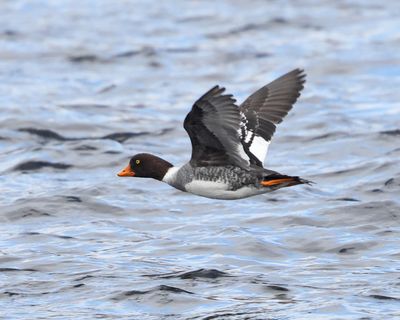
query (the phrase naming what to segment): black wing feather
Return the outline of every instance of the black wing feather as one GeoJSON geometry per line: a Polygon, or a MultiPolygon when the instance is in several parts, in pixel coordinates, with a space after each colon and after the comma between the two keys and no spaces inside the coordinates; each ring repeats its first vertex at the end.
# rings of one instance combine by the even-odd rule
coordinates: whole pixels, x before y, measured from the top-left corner
{"type": "Polygon", "coordinates": [[[295,69],[273,81],[260,89],[251,95],[241,104],[240,109],[242,122],[241,127],[241,138],[244,149],[250,158],[252,163],[262,167],[263,159],[257,158],[250,150],[255,137],[259,137],[263,139],[268,143],[271,139],[276,129],[276,125],[279,124],[292,108],[294,104],[299,96],[305,82],[305,74],[303,70],[299,69],[295,69]]]}
{"type": "Polygon", "coordinates": [[[239,166],[245,168],[249,163],[247,159],[243,159],[238,151],[242,146],[238,132],[240,124],[240,115],[239,108],[235,105],[235,101],[231,95],[222,94],[226,89],[216,86],[211,89],[195,102],[191,110],[186,117],[184,121],[184,127],[190,137],[192,145],[192,155],[190,163],[195,166],[220,166],[229,164],[239,166]]]}

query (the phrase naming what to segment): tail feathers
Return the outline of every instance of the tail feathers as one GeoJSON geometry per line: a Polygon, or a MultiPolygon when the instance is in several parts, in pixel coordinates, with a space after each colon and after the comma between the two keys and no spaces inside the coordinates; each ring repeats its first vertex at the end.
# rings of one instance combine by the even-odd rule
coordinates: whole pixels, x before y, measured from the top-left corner
{"type": "Polygon", "coordinates": [[[273,175],[266,176],[261,183],[264,187],[270,187],[274,186],[287,187],[299,184],[306,184],[310,185],[314,182],[299,177],[297,176],[291,176],[276,174],[271,174],[273,175]]]}

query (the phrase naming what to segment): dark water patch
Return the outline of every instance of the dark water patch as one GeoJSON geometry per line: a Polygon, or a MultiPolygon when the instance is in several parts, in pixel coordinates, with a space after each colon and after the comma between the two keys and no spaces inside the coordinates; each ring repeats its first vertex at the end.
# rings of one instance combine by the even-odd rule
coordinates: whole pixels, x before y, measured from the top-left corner
{"type": "Polygon", "coordinates": [[[349,253],[350,250],[354,250],[356,248],[354,247],[343,247],[345,248],[341,248],[338,252],[342,254],[345,253],[349,253]]]}
{"type": "Polygon", "coordinates": [[[127,105],[124,107],[131,109],[145,109],[147,108],[146,104],[138,103],[136,104],[127,105]]]}
{"type": "Polygon", "coordinates": [[[122,143],[131,138],[151,134],[148,132],[135,132],[137,133],[131,132],[117,132],[119,133],[114,133],[110,134],[100,137],[100,139],[108,139],[116,141],[120,143],[122,143]]]}
{"type": "Polygon", "coordinates": [[[275,285],[269,285],[266,287],[273,290],[286,292],[290,291],[289,289],[281,286],[275,285]]]}
{"type": "Polygon", "coordinates": [[[126,296],[137,295],[141,295],[154,292],[161,291],[165,291],[175,293],[181,293],[194,294],[194,293],[180,288],[166,285],[160,285],[156,287],[151,289],[142,291],[138,290],[134,290],[128,291],[124,293],[126,296]]]}
{"type": "Polygon", "coordinates": [[[79,138],[74,138],[66,137],[55,132],[51,130],[46,129],[26,128],[20,128],[22,129],[18,129],[18,131],[30,133],[29,134],[35,135],[48,140],[69,141],[83,140],[87,140],[96,139],[96,138],[89,137],[79,138]]]}
{"type": "Polygon", "coordinates": [[[164,292],[168,293],[181,294],[193,294],[195,293],[180,288],[166,285],[160,285],[155,287],[148,290],[132,290],[121,293],[114,297],[113,300],[120,300],[126,298],[126,297],[143,296],[150,294],[155,294],[164,292]]]}
{"type": "Polygon", "coordinates": [[[8,213],[7,216],[11,219],[15,219],[31,217],[36,217],[51,216],[51,214],[31,208],[21,208],[23,209],[13,211],[8,213]]]}
{"type": "Polygon", "coordinates": [[[197,270],[186,272],[176,272],[165,274],[161,274],[145,275],[148,277],[157,277],[167,279],[171,278],[190,279],[205,278],[210,279],[214,279],[222,277],[231,277],[230,275],[224,272],[220,271],[216,269],[206,269],[202,268],[197,270]]]}
{"type": "Polygon", "coordinates": [[[94,276],[90,275],[87,275],[80,277],[76,279],[73,280],[75,281],[81,281],[87,279],[94,278],[94,276]]]}
{"type": "Polygon", "coordinates": [[[84,145],[77,147],[72,150],[81,151],[91,151],[98,150],[98,148],[91,146],[87,145],[84,145]]]}
{"type": "Polygon", "coordinates": [[[213,18],[213,16],[207,15],[201,15],[197,16],[193,16],[181,18],[177,19],[176,22],[181,23],[185,23],[199,21],[209,20],[213,18]]]}
{"type": "Polygon", "coordinates": [[[265,30],[271,23],[274,24],[283,24],[287,22],[284,18],[274,18],[268,22],[260,23],[249,23],[242,25],[244,26],[236,27],[234,28],[225,32],[221,32],[208,35],[208,37],[213,38],[224,38],[224,37],[237,35],[248,32],[252,31],[261,30],[265,30]]]}
{"type": "Polygon", "coordinates": [[[305,24],[300,24],[300,28],[314,30],[318,31],[323,29],[322,26],[320,26],[313,24],[307,23],[303,23],[305,24]]]}
{"type": "Polygon", "coordinates": [[[322,223],[326,226],[330,226],[334,225],[337,226],[341,225],[346,226],[357,226],[361,228],[368,226],[376,228],[383,228],[386,226],[392,226],[396,221],[400,221],[400,207],[395,201],[371,201],[371,202],[355,204],[341,207],[340,210],[332,209],[326,211],[321,215],[328,215],[331,217],[335,217],[335,219],[330,218],[322,223]]]}
{"type": "Polygon", "coordinates": [[[344,197],[342,198],[337,198],[334,200],[340,201],[355,202],[360,202],[360,200],[354,198],[350,198],[344,197]]]}
{"type": "Polygon", "coordinates": [[[126,51],[119,53],[116,54],[111,57],[111,59],[120,58],[127,58],[139,55],[142,55],[148,57],[152,57],[156,55],[157,53],[156,49],[154,47],[150,46],[143,46],[143,47],[139,49],[135,49],[126,51]]]}
{"type": "Polygon", "coordinates": [[[72,165],[63,163],[56,163],[44,161],[26,161],[16,166],[13,170],[16,171],[28,171],[39,170],[43,168],[51,168],[55,169],[64,170],[68,169],[72,167],[72,165]]]}
{"type": "Polygon", "coordinates": [[[141,52],[141,50],[130,50],[115,54],[112,58],[126,58],[135,56],[140,54],[141,52]]]}
{"type": "Polygon", "coordinates": [[[289,20],[286,19],[282,17],[277,17],[270,20],[270,22],[274,24],[289,24],[289,20]]]}
{"type": "Polygon", "coordinates": [[[198,48],[196,47],[178,47],[176,48],[169,48],[165,49],[166,52],[173,53],[190,53],[198,51],[198,48]]]}
{"type": "Polygon", "coordinates": [[[160,62],[154,61],[152,61],[148,63],[149,66],[154,68],[158,68],[162,67],[162,64],[160,62]]]}
{"type": "Polygon", "coordinates": [[[0,268],[0,272],[37,272],[38,270],[30,268],[21,268],[23,269],[17,268],[0,268]]]}
{"type": "Polygon", "coordinates": [[[46,129],[26,128],[21,128],[17,130],[21,132],[26,132],[46,139],[57,140],[61,141],[70,140],[51,130],[46,129]]]}
{"type": "Polygon", "coordinates": [[[123,152],[119,151],[110,150],[108,151],[103,152],[103,154],[123,154],[121,153],[123,152]]]}
{"type": "Polygon", "coordinates": [[[81,203],[82,201],[80,197],[74,196],[63,196],[63,199],[64,197],[67,201],[68,202],[76,202],[81,203]]]}
{"type": "Polygon", "coordinates": [[[395,179],[391,178],[384,183],[385,186],[389,186],[389,185],[393,184],[394,180],[395,179]]]}
{"type": "Polygon", "coordinates": [[[74,287],[72,288],[78,288],[86,285],[84,283],[80,283],[72,286],[74,287]]]}
{"type": "Polygon", "coordinates": [[[380,134],[393,136],[397,136],[400,135],[400,129],[395,129],[393,130],[381,131],[380,134]]]}
{"type": "Polygon", "coordinates": [[[400,152],[400,148],[397,147],[387,152],[386,155],[390,155],[399,153],[400,152]]]}
{"type": "Polygon", "coordinates": [[[373,189],[372,188],[371,192],[376,193],[381,193],[385,192],[381,189],[377,188],[373,189]]]}
{"type": "Polygon", "coordinates": [[[371,165],[366,163],[361,165],[360,165],[352,167],[353,168],[342,169],[333,171],[322,173],[317,176],[321,177],[336,177],[339,175],[345,175],[356,174],[356,173],[368,170],[371,170],[371,165]]]}
{"type": "Polygon", "coordinates": [[[310,138],[309,141],[322,140],[333,138],[343,137],[348,136],[348,134],[341,132],[330,132],[332,133],[328,133],[316,136],[310,138]]]}
{"type": "Polygon", "coordinates": [[[77,239],[71,236],[62,235],[52,234],[47,234],[45,235],[61,239],[77,239]]]}
{"type": "Polygon", "coordinates": [[[213,39],[223,38],[234,35],[238,35],[238,34],[246,32],[255,30],[260,28],[265,27],[265,24],[261,24],[249,23],[250,24],[246,24],[240,27],[235,28],[225,32],[220,32],[212,33],[207,36],[210,38],[215,38],[213,39]]]}
{"type": "Polygon", "coordinates": [[[22,234],[27,235],[39,235],[42,233],[36,232],[25,232],[22,234]]]}
{"type": "Polygon", "coordinates": [[[161,130],[156,133],[152,132],[122,132],[106,135],[100,138],[101,139],[107,139],[114,140],[118,142],[122,143],[131,138],[136,137],[147,135],[163,135],[173,130],[172,128],[166,128],[161,130]]]}
{"type": "Polygon", "coordinates": [[[70,62],[75,63],[88,63],[101,62],[105,62],[104,59],[94,54],[83,54],[81,55],[76,55],[70,56],[67,58],[70,62]]]}
{"type": "Polygon", "coordinates": [[[53,237],[61,239],[75,239],[74,237],[70,236],[61,235],[53,234],[44,233],[34,232],[24,232],[23,235],[36,236],[40,236],[53,237]]]}
{"type": "Polygon", "coordinates": [[[376,233],[376,234],[380,236],[384,236],[392,234],[394,231],[392,230],[382,230],[384,231],[380,231],[376,233]]]}
{"type": "Polygon", "coordinates": [[[241,61],[244,59],[260,59],[265,58],[270,56],[272,55],[268,52],[258,51],[245,50],[247,51],[235,51],[229,52],[225,54],[225,59],[229,60],[230,61],[241,61]]]}
{"type": "MultiPolygon", "coordinates": [[[[46,129],[26,128],[22,128],[17,131],[26,132],[30,134],[35,135],[48,140],[67,141],[94,140],[107,139],[116,141],[122,143],[131,138],[136,137],[147,135],[162,135],[174,129],[171,128],[166,128],[159,131],[155,133],[146,131],[140,132],[119,132],[108,134],[103,136],[95,137],[80,137],[72,138],[63,136],[51,130],[46,129]]],[[[89,146],[85,146],[87,147],[83,147],[83,150],[96,150],[96,148],[89,146]]]]}
{"type": "Polygon", "coordinates": [[[400,298],[388,296],[375,294],[371,294],[373,295],[369,295],[369,297],[380,300],[389,300],[400,301],[400,298]]]}
{"type": "Polygon", "coordinates": [[[266,317],[264,311],[259,311],[253,312],[255,311],[239,312],[235,312],[224,310],[214,314],[206,316],[203,316],[191,318],[188,319],[210,320],[218,319],[225,320],[271,320],[271,318],[266,317]]]}
{"type": "Polygon", "coordinates": [[[157,49],[152,46],[143,46],[142,48],[136,49],[132,49],[116,53],[110,56],[102,57],[96,54],[73,55],[67,58],[69,62],[76,63],[111,63],[116,60],[132,58],[138,56],[142,56],[148,58],[155,57],[161,51],[175,53],[188,53],[195,52],[198,48],[193,47],[157,49]]]}
{"type": "Polygon", "coordinates": [[[51,216],[51,214],[34,209],[28,209],[26,213],[25,213],[21,216],[22,218],[31,217],[36,217],[47,216],[51,216]]]}
{"type": "Polygon", "coordinates": [[[6,295],[10,297],[14,296],[18,296],[22,294],[19,293],[7,291],[5,291],[4,290],[3,295],[6,295]]]}
{"type": "Polygon", "coordinates": [[[97,93],[101,94],[104,93],[108,92],[116,88],[118,86],[114,84],[109,84],[111,85],[108,85],[98,90],[97,93]]]}
{"type": "Polygon", "coordinates": [[[171,286],[165,285],[161,285],[157,287],[156,286],[155,290],[160,291],[164,291],[176,293],[182,293],[193,294],[195,293],[186,290],[171,286]]]}
{"type": "Polygon", "coordinates": [[[256,52],[258,53],[254,53],[254,57],[259,59],[269,57],[273,54],[266,52],[256,52]]]}
{"type": "Polygon", "coordinates": [[[391,178],[386,181],[385,180],[384,186],[389,189],[395,187],[400,187],[400,179],[396,178],[391,178]]]}
{"type": "Polygon", "coordinates": [[[186,272],[178,276],[179,278],[184,279],[192,279],[201,278],[214,279],[222,277],[226,277],[231,276],[226,273],[215,269],[199,269],[194,271],[186,272]]]}
{"type": "Polygon", "coordinates": [[[111,108],[112,106],[108,104],[94,103],[78,103],[76,104],[60,104],[59,106],[63,108],[73,108],[79,110],[97,109],[102,110],[107,110],[111,108]]]}
{"type": "Polygon", "coordinates": [[[1,35],[8,37],[16,37],[20,35],[19,32],[16,31],[11,29],[7,29],[3,31],[0,34],[1,35]]]}

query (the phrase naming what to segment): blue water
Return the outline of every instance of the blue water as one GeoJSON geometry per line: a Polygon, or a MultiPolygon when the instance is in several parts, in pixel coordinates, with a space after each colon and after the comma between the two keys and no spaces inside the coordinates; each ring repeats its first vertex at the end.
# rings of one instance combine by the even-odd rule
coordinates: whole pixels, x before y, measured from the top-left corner
{"type": "Polygon", "coordinates": [[[400,165],[400,115],[399,4],[395,1],[377,3],[373,1],[194,1],[155,2],[143,1],[0,1],[0,318],[11,319],[277,319],[400,319],[400,165]],[[194,101],[215,84],[222,85],[240,101],[276,77],[299,66],[307,71],[307,83],[300,99],[276,132],[266,163],[268,168],[315,181],[314,186],[298,186],[239,201],[218,201],[185,194],[159,182],[145,179],[121,179],[115,176],[133,154],[146,151],[156,154],[179,166],[190,158],[190,141],[181,124],[194,101]]]}

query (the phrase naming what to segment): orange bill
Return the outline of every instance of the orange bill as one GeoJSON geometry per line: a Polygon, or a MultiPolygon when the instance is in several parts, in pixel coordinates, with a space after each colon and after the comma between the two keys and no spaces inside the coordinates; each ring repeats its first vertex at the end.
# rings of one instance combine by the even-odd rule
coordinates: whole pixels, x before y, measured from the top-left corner
{"type": "Polygon", "coordinates": [[[131,169],[130,165],[129,165],[126,167],[117,174],[120,177],[131,177],[135,176],[135,172],[131,169]]]}
{"type": "Polygon", "coordinates": [[[260,183],[264,186],[272,186],[280,184],[286,182],[292,182],[293,180],[293,178],[280,178],[282,179],[277,179],[265,181],[263,181],[260,183]]]}

